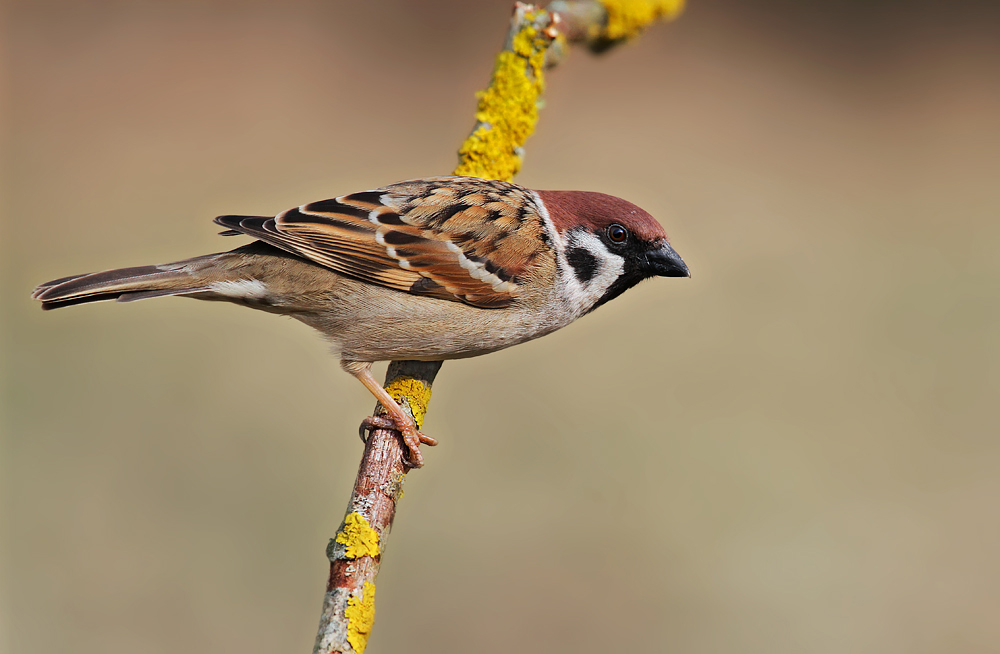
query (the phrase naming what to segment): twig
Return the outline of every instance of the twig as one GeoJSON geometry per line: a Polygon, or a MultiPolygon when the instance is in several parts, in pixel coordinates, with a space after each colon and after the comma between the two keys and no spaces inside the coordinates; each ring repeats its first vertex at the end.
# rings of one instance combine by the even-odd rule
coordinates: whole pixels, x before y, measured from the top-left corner
{"type": "Polygon", "coordinates": [[[557,29],[558,19],[548,12],[535,6],[516,2],[511,25],[504,47],[498,55],[489,87],[477,94],[476,123],[471,133],[459,150],[459,163],[454,174],[510,181],[519,171],[522,163],[524,143],[533,132],[537,123],[541,96],[544,89],[544,72],[547,51],[559,34],[557,29]]]}
{"type": "MultiPolygon", "coordinates": [[[[568,43],[584,44],[596,53],[635,37],[655,20],[675,18],[683,8],[683,0],[556,0],[545,9],[516,1],[510,30],[496,61],[489,87],[477,95],[476,124],[459,151],[459,163],[453,174],[510,181],[521,168],[524,143],[536,127],[544,87],[544,70],[562,62],[568,43]]],[[[375,581],[408,468],[404,462],[405,449],[397,431],[375,429],[368,438],[345,520],[327,548],[330,572],[314,654],[364,652],[374,620],[375,581]]],[[[414,419],[419,429],[427,409],[433,381],[443,362],[393,361],[388,368],[385,388],[414,419]]],[[[376,415],[386,415],[382,406],[376,405],[376,415]]]]}
{"type": "MultiPolygon", "coordinates": [[[[561,18],[559,29],[569,43],[584,44],[597,54],[609,48],[637,37],[651,24],[658,20],[671,20],[679,16],[684,7],[684,0],[555,0],[548,5],[548,11],[558,14],[561,18]]],[[[548,64],[553,65],[559,61],[553,57],[563,55],[564,49],[551,50],[548,64]]]]}
{"type": "MultiPolygon", "coordinates": [[[[319,630],[313,652],[355,652],[363,654],[374,619],[375,580],[402,490],[403,478],[408,469],[404,461],[406,453],[400,435],[393,430],[374,429],[368,438],[346,515],[336,537],[330,541],[326,552],[331,564],[319,630]]],[[[390,364],[386,378],[386,387],[420,427],[430,398],[432,382],[443,362],[395,361],[390,364]]],[[[385,415],[384,409],[378,404],[375,415],[385,415]]]]}

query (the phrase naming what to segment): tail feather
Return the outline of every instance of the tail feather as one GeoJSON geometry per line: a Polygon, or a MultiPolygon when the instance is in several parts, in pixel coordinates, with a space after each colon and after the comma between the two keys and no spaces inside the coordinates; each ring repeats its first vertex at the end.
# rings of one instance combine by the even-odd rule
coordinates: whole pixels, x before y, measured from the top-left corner
{"type": "Polygon", "coordinates": [[[34,290],[32,297],[42,302],[42,309],[47,310],[84,303],[108,300],[129,301],[169,295],[180,295],[209,291],[203,280],[194,279],[182,266],[140,266],[80,275],[58,279],[41,285],[34,290]]]}

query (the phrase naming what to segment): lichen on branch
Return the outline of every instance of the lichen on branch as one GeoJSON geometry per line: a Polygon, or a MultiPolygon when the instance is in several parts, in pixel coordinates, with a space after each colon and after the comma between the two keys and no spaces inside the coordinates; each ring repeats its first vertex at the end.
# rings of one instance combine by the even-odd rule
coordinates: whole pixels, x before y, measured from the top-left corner
{"type": "MultiPolygon", "coordinates": [[[[586,45],[592,52],[599,53],[637,37],[648,27],[658,20],[672,20],[678,17],[684,8],[685,0],[554,0],[547,7],[548,11],[559,16],[558,29],[569,43],[586,45]]],[[[558,64],[567,49],[562,47],[556,47],[550,50],[548,65],[558,64]]]]}
{"type": "Polygon", "coordinates": [[[585,43],[598,52],[638,36],[653,22],[676,18],[684,8],[685,0],[557,0],[544,9],[520,2],[516,3],[506,44],[496,59],[490,84],[486,89],[477,93],[476,125],[459,150],[459,163],[453,174],[511,181],[521,168],[525,143],[537,124],[545,87],[544,70],[562,61],[567,41],[585,43]]]}
{"type": "Polygon", "coordinates": [[[351,512],[345,517],[343,529],[335,536],[335,542],[344,545],[344,554],[347,558],[354,559],[364,556],[375,557],[380,555],[379,542],[379,535],[370,525],[367,519],[358,512],[351,512]]]}
{"type": "Polygon", "coordinates": [[[668,20],[677,17],[683,9],[685,0],[599,0],[607,13],[607,20],[600,36],[610,41],[618,41],[634,38],[642,33],[645,28],[657,20],[664,19],[668,20]]]}
{"type": "Polygon", "coordinates": [[[375,584],[370,582],[364,582],[361,598],[351,597],[345,610],[345,616],[348,621],[348,632],[347,639],[356,654],[363,654],[367,646],[367,642],[373,628],[375,613],[375,584]]]}
{"type": "Polygon", "coordinates": [[[385,386],[385,390],[398,402],[407,405],[411,412],[415,423],[418,428],[422,427],[423,421],[426,414],[432,391],[430,386],[419,380],[409,377],[397,377],[385,386]]]}
{"type": "Polygon", "coordinates": [[[491,81],[488,87],[477,94],[476,126],[459,150],[460,161],[453,174],[509,181],[520,171],[523,155],[523,145],[535,129],[544,85],[545,53],[558,35],[553,26],[555,21],[549,13],[534,6],[518,3],[512,21],[512,29],[506,46],[497,56],[491,81]]]}

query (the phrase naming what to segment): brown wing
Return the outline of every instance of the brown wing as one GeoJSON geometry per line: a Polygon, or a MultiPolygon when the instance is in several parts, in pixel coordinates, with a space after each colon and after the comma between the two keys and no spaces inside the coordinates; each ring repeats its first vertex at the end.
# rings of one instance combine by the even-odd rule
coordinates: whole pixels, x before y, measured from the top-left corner
{"type": "Polygon", "coordinates": [[[552,254],[533,193],[521,187],[504,182],[458,177],[438,177],[399,183],[382,188],[303,205],[272,218],[221,216],[215,222],[299,255],[338,272],[367,282],[411,293],[464,302],[484,309],[508,306],[541,258],[552,254]]]}

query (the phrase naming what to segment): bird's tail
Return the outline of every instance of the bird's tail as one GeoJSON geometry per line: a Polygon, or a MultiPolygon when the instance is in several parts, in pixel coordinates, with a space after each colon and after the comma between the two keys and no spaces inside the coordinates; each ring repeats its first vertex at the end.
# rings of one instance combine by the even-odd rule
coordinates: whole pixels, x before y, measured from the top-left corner
{"type": "Polygon", "coordinates": [[[32,294],[33,298],[42,302],[42,309],[47,310],[78,304],[107,300],[123,302],[172,295],[187,295],[211,291],[204,278],[193,273],[197,268],[198,259],[171,264],[133,267],[73,276],[50,281],[37,287],[32,294]]]}

